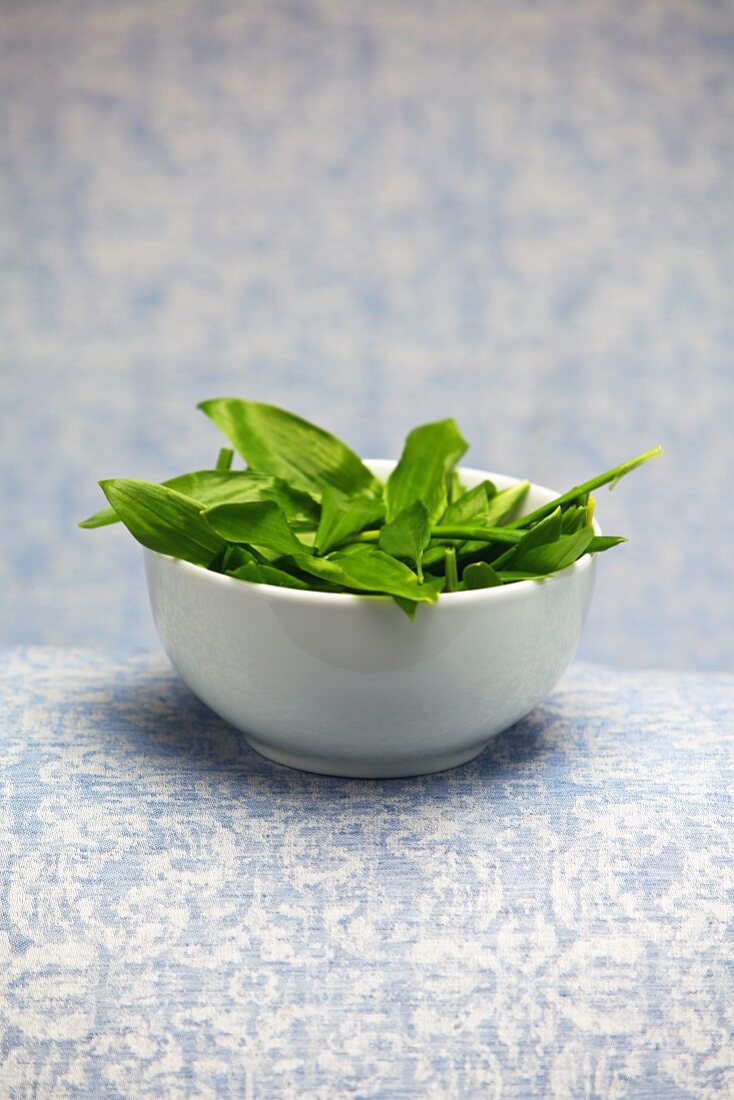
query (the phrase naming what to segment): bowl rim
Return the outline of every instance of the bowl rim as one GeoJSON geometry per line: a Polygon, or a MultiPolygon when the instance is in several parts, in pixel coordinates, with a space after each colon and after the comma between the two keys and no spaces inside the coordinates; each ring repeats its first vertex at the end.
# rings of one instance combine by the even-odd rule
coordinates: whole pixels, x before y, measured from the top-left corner
{"type": "MultiPolygon", "coordinates": [[[[228,586],[233,594],[237,591],[252,596],[330,608],[364,606],[366,600],[373,606],[377,603],[395,605],[391,596],[382,594],[334,593],[308,589],[289,588],[243,580],[215,572],[205,567],[142,546],[144,555],[170,563],[203,581],[205,576],[210,583],[228,586]]],[[[502,586],[441,594],[434,604],[418,605],[432,608],[464,607],[468,604],[519,599],[541,586],[564,583],[582,575],[594,566],[596,554],[586,554],[564,569],[538,580],[525,580],[502,586]]],[[[527,479],[471,467],[458,466],[457,471],[460,475],[469,475],[483,480],[502,481],[504,488],[527,479]]],[[[398,460],[382,459],[363,459],[364,464],[375,472],[374,467],[394,467],[398,460]]],[[[557,491],[532,481],[530,487],[552,498],[560,495],[557,491]]],[[[594,518],[592,525],[597,536],[603,532],[594,518]]]]}

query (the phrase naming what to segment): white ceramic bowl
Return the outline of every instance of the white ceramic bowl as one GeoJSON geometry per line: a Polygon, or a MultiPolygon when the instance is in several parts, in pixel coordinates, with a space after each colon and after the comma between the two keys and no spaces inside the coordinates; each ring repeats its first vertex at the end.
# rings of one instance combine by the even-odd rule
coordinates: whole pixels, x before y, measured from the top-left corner
{"type": "MultiPolygon", "coordinates": [[[[241,731],[252,748],[275,762],[303,770],[340,776],[383,778],[425,774],[458,766],[479,754],[492,738],[531,711],[555,685],[576,652],[587,613],[595,577],[595,557],[589,556],[544,581],[526,581],[503,587],[442,595],[434,606],[420,605],[414,623],[389,598],[312,592],[247,583],[146,549],[146,572],[155,624],[166,653],[189,688],[216,713],[241,731]]],[[[518,479],[466,468],[459,471],[467,488],[489,477],[501,490],[518,479]]],[[[533,484],[524,504],[528,512],[558,494],[533,484]]],[[[367,465],[384,480],[395,463],[374,460],[367,465]]]]}

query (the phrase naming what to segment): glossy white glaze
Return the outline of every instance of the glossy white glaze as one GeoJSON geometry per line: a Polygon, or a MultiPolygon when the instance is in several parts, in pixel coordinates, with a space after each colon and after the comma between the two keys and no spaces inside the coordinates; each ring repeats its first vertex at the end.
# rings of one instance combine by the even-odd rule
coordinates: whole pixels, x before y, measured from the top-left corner
{"type": "MultiPolygon", "coordinates": [[[[595,559],[589,556],[557,575],[542,581],[442,596],[434,607],[420,606],[414,623],[389,599],[290,590],[241,582],[146,549],[146,571],[155,624],[167,655],[189,688],[214,711],[243,732],[251,746],[265,756],[292,767],[333,775],[382,778],[424,774],[459,765],[481,752],[491,738],[528,713],[555,685],[576,652],[589,606],[595,576],[595,559]]],[[[488,476],[502,489],[516,479],[464,468],[461,479],[470,488],[488,476]]],[[[532,485],[526,506],[529,511],[555,495],[551,490],[532,485]]],[[[368,463],[380,478],[390,473],[392,462],[376,461],[368,463]]]]}

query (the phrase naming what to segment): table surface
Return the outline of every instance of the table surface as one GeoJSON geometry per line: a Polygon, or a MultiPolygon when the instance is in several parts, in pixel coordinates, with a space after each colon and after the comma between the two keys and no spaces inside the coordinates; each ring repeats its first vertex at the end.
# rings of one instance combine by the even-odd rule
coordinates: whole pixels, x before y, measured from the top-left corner
{"type": "Polygon", "coordinates": [[[303,774],[268,763],[188,692],[161,655],[30,648],[5,650],[0,659],[1,792],[0,811],[0,1094],[15,1097],[385,1097],[715,1097],[734,1094],[733,848],[734,676],[627,672],[577,662],[548,700],[471,763],[451,772],[412,780],[352,781],[303,774]]]}

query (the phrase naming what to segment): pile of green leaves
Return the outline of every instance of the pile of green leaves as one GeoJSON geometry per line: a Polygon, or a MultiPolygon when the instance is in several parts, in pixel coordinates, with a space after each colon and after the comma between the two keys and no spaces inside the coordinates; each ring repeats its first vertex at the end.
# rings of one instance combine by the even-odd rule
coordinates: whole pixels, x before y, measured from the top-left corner
{"type": "Polygon", "coordinates": [[[546,577],[573,564],[582,555],[606,550],[626,539],[593,534],[593,490],[607,484],[611,487],[624,475],[660,452],[658,447],[589,480],[528,514],[520,514],[529,486],[527,480],[500,491],[488,480],[467,491],[455,468],[468,447],[452,418],[421,425],[408,434],[400,459],[384,485],[345,444],[326,431],[278,407],[230,397],[202,402],[199,406],[221,430],[248,466],[243,470],[232,470],[233,449],[221,449],[215,468],[188,473],[159,484],[126,478],[100,481],[110,506],[79,524],[88,529],[121,521],[145,547],[244,581],[292,588],[392,596],[411,617],[419,603],[434,603],[442,593],[492,587],[546,577]]]}

